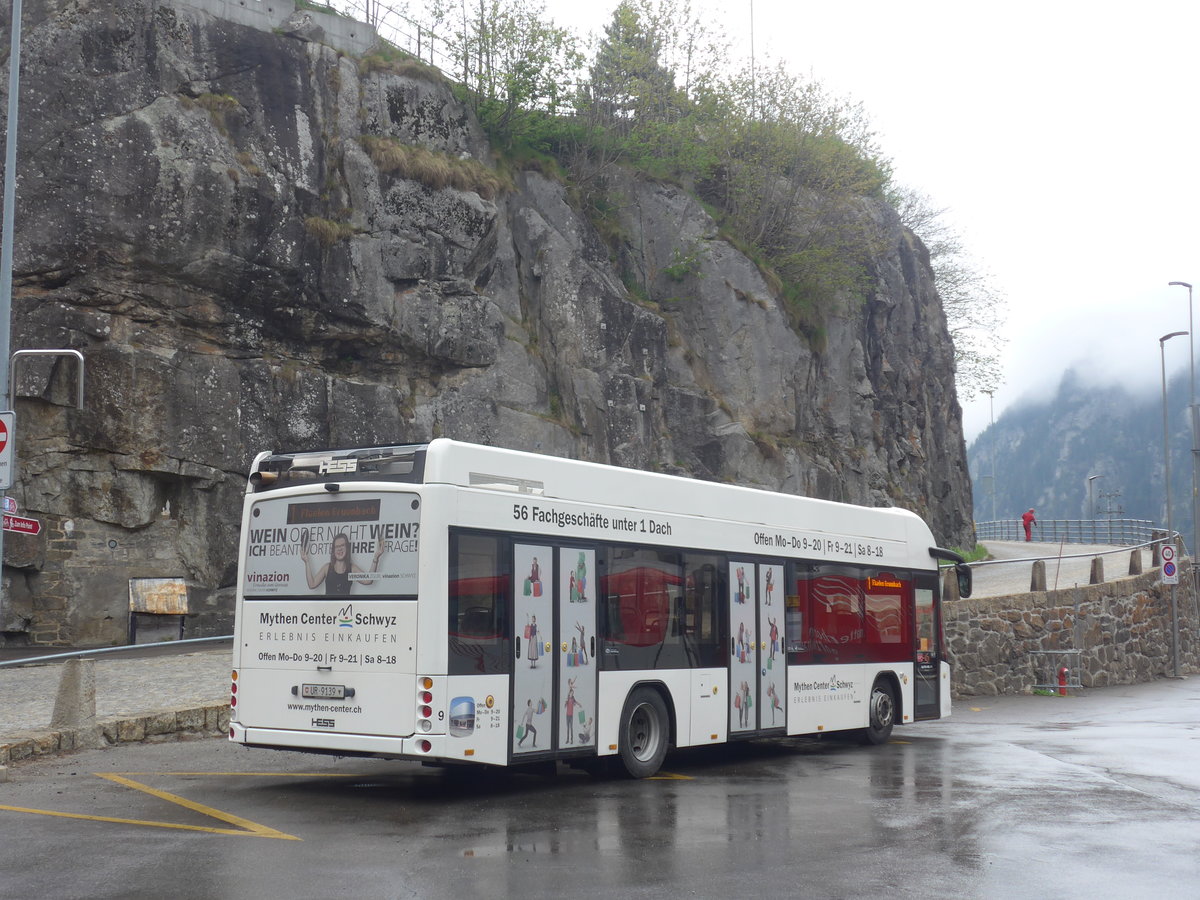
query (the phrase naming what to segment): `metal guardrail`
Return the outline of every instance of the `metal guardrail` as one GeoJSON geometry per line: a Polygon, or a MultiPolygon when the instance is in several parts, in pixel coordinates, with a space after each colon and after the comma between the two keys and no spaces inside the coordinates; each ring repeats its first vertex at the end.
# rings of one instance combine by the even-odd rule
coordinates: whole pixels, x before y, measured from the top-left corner
{"type": "MultiPolygon", "coordinates": [[[[979,560],[968,563],[970,567],[975,567],[1037,562],[1042,561],[1050,562],[1058,560],[1090,558],[1101,557],[1118,553],[1125,553],[1137,549],[1150,549],[1156,553],[1155,546],[1162,544],[1162,539],[1156,539],[1135,544],[1115,545],[1115,549],[1099,551],[1093,550],[1080,553],[1070,553],[1054,552],[1031,555],[1027,557],[979,560]]],[[[1034,543],[1030,543],[1031,551],[1034,547],[1034,543]]]]}
{"type": "MultiPolygon", "coordinates": [[[[1108,544],[1120,546],[1129,546],[1147,543],[1156,538],[1156,532],[1166,530],[1149,520],[1127,519],[1105,519],[1083,520],[1057,519],[1039,519],[1032,529],[1032,541],[1044,543],[1108,544]]],[[[976,523],[976,534],[979,541],[994,540],[1025,541],[1023,526],[1019,518],[976,523]]]]}
{"type": "Polygon", "coordinates": [[[89,657],[104,654],[132,651],[144,651],[151,648],[175,647],[186,645],[233,640],[233,635],[218,636],[144,644],[134,644],[74,651],[45,655],[25,657],[11,660],[0,661],[0,668],[40,664],[45,662],[72,658],[89,657]]]}

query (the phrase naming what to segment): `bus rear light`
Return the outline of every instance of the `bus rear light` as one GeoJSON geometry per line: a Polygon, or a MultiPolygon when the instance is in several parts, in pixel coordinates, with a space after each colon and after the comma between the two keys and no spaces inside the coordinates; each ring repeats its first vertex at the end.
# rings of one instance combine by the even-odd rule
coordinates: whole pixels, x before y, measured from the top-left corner
{"type": "Polygon", "coordinates": [[[419,680],[419,685],[423,690],[428,691],[432,689],[433,685],[433,679],[429,677],[424,677],[419,680]]]}
{"type": "Polygon", "coordinates": [[[419,710],[419,715],[425,719],[429,719],[432,715],[432,710],[430,706],[422,706],[419,710]]]}
{"type": "Polygon", "coordinates": [[[231,674],[231,680],[235,682],[237,681],[239,676],[237,670],[233,670],[231,674]]]}
{"type": "Polygon", "coordinates": [[[236,707],[237,705],[237,698],[234,694],[234,696],[231,696],[230,704],[231,708],[236,707]]]}
{"type": "Polygon", "coordinates": [[[428,732],[432,730],[432,722],[427,719],[422,719],[419,724],[421,731],[428,732]]]}
{"type": "Polygon", "coordinates": [[[238,687],[236,683],[236,682],[231,684],[231,693],[236,695],[238,687]]]}
{"type": "Polygon", "coordinates": [[[419,751],[426,753],[430,752],[432,748],[432,743],[427,740],[421,740],[418,744],[419,751]]]}
{"type": "Polygon", "coordinates": [[[423,691],[419,697],[419,701],[423,704],[431,704],[433,699],[432,693],[428,691],[423,691]]]}

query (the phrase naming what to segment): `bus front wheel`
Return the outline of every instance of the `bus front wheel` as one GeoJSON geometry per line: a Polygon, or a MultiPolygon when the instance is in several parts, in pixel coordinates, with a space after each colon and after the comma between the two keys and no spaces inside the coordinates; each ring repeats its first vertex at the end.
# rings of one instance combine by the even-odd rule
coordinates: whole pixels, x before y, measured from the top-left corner
{"type": "Polygon", "coordinates": [[[885,679],[881,678],[876,681],[872,689],[869,705],[869,724],[861,733],[862,743],[877,745],[886,743],[890,738],[895,723],[896,709],[896,700],[892,685],[885,679]]]}
{"type": "Polygon", "coordinates": [[[658,772],[666,755],[669,739],[669,722],[666,706],[659,692],[649,688],[639,688],[629,695],[622,713],[619,741],[619,754],[625,770],[632,778],[646,778],[658,772]]]}

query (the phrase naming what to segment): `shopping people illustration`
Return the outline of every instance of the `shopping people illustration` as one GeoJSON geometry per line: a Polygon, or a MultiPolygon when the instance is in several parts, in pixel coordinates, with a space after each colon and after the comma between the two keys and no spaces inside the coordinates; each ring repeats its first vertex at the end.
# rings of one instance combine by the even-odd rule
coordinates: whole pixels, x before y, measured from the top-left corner
{"type": "Polygon", "coordinates": [[[738,710],[739,714],[739,727],[746,728],[750,719],[749,712],[752,705],[750,687],[747,681],[743,681],[740,686],[734,700],[735,706],[738,710]]]}
{"type": "Polygon", "coordinates": [[[569,744],[574,743],[574,719],[578,704],[576,700],[574,692],[575,684],[575,679],[573,678],[568,680],[568,693],[564,704],[565,712],[565,720],[564,743],[569,744]]]}
{"type": "Polygon", "coordinates": [[[537,730],[533,724],[533,719],[536,712],[531,699],[527,701],[527,706],[523,712],[518,735],[518,747],[523,746],[526,739],[532,735],[532,739],[531,746],[536,748],[537,730]]]}
{"type": "Polygon", "coordinates": [[[578,593],[578,602],[587,603],[587,565],[586,554],[580,551],[575,573],[575,580],[578,593]]]}
{"type": "Polygon", "coordinates": [[[537,623],[536,615],[527,616],[527,624],[525,630],[525,635],[527,650],[527,656],[530,662],[530,668],[536,668],[536,664],[541,654],[540,640],[537,623]]]}
{"type": "Polygon", "coordinates": [[[588,659],[585,626],[577,622],[575,627],[579,633],[578,642],[577,665],[584,666],[588,664],[588,659]]]}
{"type": "Polygon", "coordinates": [[[767,691],[767,695],[771,702],[772,721],[772,725],[776,725],[776,711],[782,712],[782,708],[775,686],[774,681],[768,685],[767,691]]]}

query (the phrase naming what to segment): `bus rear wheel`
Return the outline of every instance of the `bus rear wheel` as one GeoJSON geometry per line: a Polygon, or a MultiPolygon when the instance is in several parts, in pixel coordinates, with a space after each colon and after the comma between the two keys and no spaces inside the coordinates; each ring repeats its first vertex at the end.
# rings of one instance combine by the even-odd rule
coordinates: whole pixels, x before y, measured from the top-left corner
{"type": "Polygon", "coordinates": [[[886,679],[881,678],[876,681],[872,689],[869,705],[869,724],[861,733],[861,741],[866,744],[878,745],[886,743],[890,738],[895,724],[896,702],[893,687],[886,679]]]}
{"type": "Polygon", "coordinates": [[[622,713],[619,740],[619,755],[626,771],[632,778],[646,778],[658,772],[666,755],[669,739],[669,722],[666,706],[660,694],[649,688],[639,688],[629,695],[622,713]]]}

